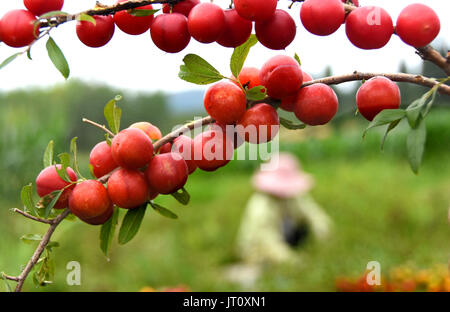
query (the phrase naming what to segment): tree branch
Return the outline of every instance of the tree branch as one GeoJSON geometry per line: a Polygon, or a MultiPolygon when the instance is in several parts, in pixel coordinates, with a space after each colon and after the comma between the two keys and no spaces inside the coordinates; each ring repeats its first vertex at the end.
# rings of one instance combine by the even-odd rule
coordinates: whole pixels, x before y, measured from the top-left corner
{"type": "Polygon", "coordinates": [[[32,220],[43,223],[48,224],[52,224],[53,222],[53,220],[44,219],[37,217],[33,216],[29,214],[28,213],[14,207],[13,212],[18,213],[32,220]]]}
{"type": "Polygon", "coordinates": [[[430,46],[428,44],[428,46],[421,48],[417,48],[416,54],[418,54],[423,60],[432,62],[442,69],[448,75],[446,76],[450,76],[450,58],[448,54],[447,57],[442,56],[441,54],[430,46]]]}
{"type": "Polygon", "coordinates": [[[90,124],[102,130],[108,134],[113,138],[115,137],[115,134],[108,129],[103,125],[101,125],[95,122],[85,118],[83,118],[82,121],[86,123],[90,124]]]}
{"type": "Polygon", "coordinates": [[[35,265],[38,261],[42,253],[50,241],[52,235],[59,224],[65,219],[69,213],[70,215],[70,211],[71,210],[67,209],[64,211],[54,219],[50,220],[51,222],[50,226],[48,230],[40,242],[34,253],[29,261],[26,266],[18,277],[10,280],[18,281],[18,283],[15,289],[16,292],[20,292],[27,277],[35,265]]]}

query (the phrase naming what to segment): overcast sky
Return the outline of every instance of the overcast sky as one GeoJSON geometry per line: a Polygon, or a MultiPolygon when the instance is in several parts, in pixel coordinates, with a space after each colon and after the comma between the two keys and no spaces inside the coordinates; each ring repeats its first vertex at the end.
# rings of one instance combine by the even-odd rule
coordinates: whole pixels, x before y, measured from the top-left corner
{"type": "MultiPolygon", "coordinates": [[[[204,87],[196,86],[183,81],[177,77],[178,70],[184,56],[189,53],[195,53],[203,57],[217,68],[225,75],[229,75],[229,59],[233,50],[224,48],[215,43],[206,45],[198,43],[193,39],[185,50],[177,54],[167,54],[154,46],[148,32],[139,36],[130,36],[121,32],[117,27],[113,38],[105,47],[95,49],[84,46],[78,39],[75,32],[75,21],[63,25],[52,31],[52,35],[63,51],[70,65],[72,78],[80,78],[90,81],[103,82],[126,89],[145,91],[163,90],[167,92],[174,92],[204,87]]],[[[306,31],[301,24],[299,16],[300,3],[296,3],[289,11],[297,23],[297,35],[295,41],[284,51],[271,51],[258,44],[250,53],[246,65],[259,67],[270,57],[277,54],[284,54],[293,56],[295,52],[300,56],[304,70],[313,74],[321,72],[327,65],[331,65],[335,74],[346,74],[355,70],[373,72],[396,72],[402,59],[411,67],[419,68],[421,61],[412,48],[403,44],[397,36],[393,36],[387,46],[379,50],[367,51],[356,48],[346,39],[344,26],[334,34],[327,37],[314,36],[306,31]]],[[[45,47],[45,39],[33,46],[32,55],[34,61],[29,61],[24,55],[0,71],[0,91],[31,86],[48,86],[65,81],[49,61],[45,47]]],[[[441,31],[437,41],[445,41],[450,44],[450,0],[360,0],[361,5],[378,5],[387,10],[395,21],[402,8],[411,3],[424,3],[433,8],[440,15],[441,31]]],[[[66,0],[63,10],[70,13],[76,13],[94,6],[95,0],[66,0]]],[[[0,0],[0,16],[12,9],[23,8],[23,0],[0,0]]],[[[0,61],[20,50],[14,49],[0,44],[0,61]]],[[[279,0],[278,8],[287,9],[290,2],[286,0],[279,0]]],[[[230,0],[217,0],[213,2],[225,8],[229,5],[230,0]]],[[[111,4],[116,1],[103,0],[102,3],[111,4]]]]}

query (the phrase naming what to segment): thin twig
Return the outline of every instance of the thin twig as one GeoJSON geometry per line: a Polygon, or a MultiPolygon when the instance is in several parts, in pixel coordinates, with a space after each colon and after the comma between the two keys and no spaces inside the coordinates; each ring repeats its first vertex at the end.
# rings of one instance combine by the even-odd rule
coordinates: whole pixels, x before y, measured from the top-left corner
{"type": "Polygon", "coordinates": [[[4,278],[8,280],[15,281],[17,282],[19,279],[18,277],[8,275],[2,272],[1,275],[4,278]]]}
{"type": "Polygon", "coordinates": [[[430,61],[435,64],[439,67],[444,70],[445,73],[449,76],[450,76],[450,64],[448,56],[447,57],[447,58],[443,56],[437,51],[430,46],[428,44],[428,46],[421,48],[417,48],[417,52],[416,52],[422,59],[426,61],[430,61]]]}
{"type": "Polygon", "coordinates": [[[83,118],[82,121],[84,122],[92,125],[99,128],[107,133],[112,137],[115,137],[115,134],[108,129],[103,125],[101,125],[95,122],[85,118],[83,118]]]}
{"type": "Polygon", "coordinates": [[[52,220],[46,219],[41,218],[37,217],[31,215],[26,212],[16,208],[15,209],[14,207],[13,212],[18,213],[32,220],[43,223],[48,224],[52,224],[53,222],[52,220]]]}
{"type": "Polygon", "coordinates": [[[70,214],[70,210],[68,208],[64,211],[54,219],[52,221],[51,225],[46,233],[43,237],[33,255],[22,272],[17,278],[18,283],[15,289],[16,292],[20,292],[27,277],[36,263],[37,263],[42,253],[50,241],[52,235],[59,224],[70,214]]]}

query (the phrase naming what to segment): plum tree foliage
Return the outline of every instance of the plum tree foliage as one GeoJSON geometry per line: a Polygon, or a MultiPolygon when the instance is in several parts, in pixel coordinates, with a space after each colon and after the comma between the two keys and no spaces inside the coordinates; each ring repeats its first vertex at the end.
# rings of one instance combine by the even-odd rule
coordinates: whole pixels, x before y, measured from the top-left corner
{"type": "Polygon", "coordinates": [[[120,217],[120,212],[125,212],[118,231],[119,244],[128,243],[137,233],[147,210],[153,210],[165,217],[176,219],[178,215],[154,202],[159,196],[170,195],[186,206],[191,196],[185,188],[190,174],[198,170],[215,171],[229,163],[236,149],[245,141],[254,144],[269,142],[277,135],[280,125],[288,129],[297,130],[330,122],[338,111],[338,99],[330,85],[353,81],[364,82],[356,94],[357,109],[370,122],[363,135],[372,128],[386,126],[386,136],[403,120],[407,120],[410,129],[406,144],[411,169],[417,173],[422,161],[426,137],[425,119],[432,106],[437,93],[449,95],[450,61],[428,45],[439,35],[440,23],[438,15],[426,5],[412,3],[403,10],[395,23],[385,9],[374,6],[362,6],[355,0],[284,0],[300,7],[300,16],[293,18],[287,11],[277,8],[277,0],[235,0],[225,9],[216,4],[197,0],[163,0],[119,1],[110,7],[98,4],[95,8],[76,14],[62,12],[64,0],[23,0],[27,10],[19,9],[8,12],[0,19],[0,40],[9,47],[25,49],[9,57],[0,64],[0,70],[22,54],[29,56],[34,43],[47,38],[46,46],[49,58],[66,79],[71,75],[69,65],[62,51],[50,35],[61,24],[76,21],[74,29],[80,41],[88,47],[95,48],[106,46],[114,35],[116,26],[128,35],[139,35],[148,31],[155,46],[168,53],[181,53],[193,39],[205,44],[216,42],[224,48],[234,48],[230,63],[231,77],[222,74],[210,63],[198,55],[188,54],[183,57],[178,77],[188,82],[200,85],[213,84],[207,90],[204,100],[205,110],[210,116],[192,122],[164,136],[156,126],[144,121],[136,123],[125,129],[121,128],[122,111],[118,104],[122,97],[118,96],[105,104],[104,115],[107,126],[85,119],[86,123],[97,127],[105,133],[105,139],[91,150],[89,164],[91,177],[85,178],[79,170],[76,137],[70,142],[70,152],[55,155],[53,140],[46,148],[43,159],[44,168],[38,175],[35,183],[39,200],[34,200],[32,183],[23,187],[20,196],[25,209],[14,211],[32,220],[50,225],[46,235],[26,235],[23,240],[40,242],[37,249],[19,276],[1,275],[9,287],[8,280],[17,282],[16,291],[20,291],[26,278],[33,270],[33,281],[38,285],[47,285],[53,277],[51,251],[59,244],[51,240],[52,233],[63,220],[77,218],[91,225],[100,225],[100,247],[107,257],[120,217]],[[443,70],[442,77],[426,77],[401,73],[359,73],[315,79],[302,70],[299,56],[278,55],[269,59],[259,68],[243,67],[252,47],[259,43],[269,49],[282,50],[293,42],[299,22],[310,32],[319,36],[328,36],[344,26],[349,41],[359,49],[377,49],[386,45],[395,33],[406,44],[412,47],[422,59],[432,62],[443,70]],[[405,108],[400,108],[401,95],[396,82],[406,82],[429,87],[429,91],[405,108]],[[278,117],[278,110],[285,110],[299,119],[297,123],[278,117]],[[184,134],[191,129],[211,126],[193,138],[184,134]]]}

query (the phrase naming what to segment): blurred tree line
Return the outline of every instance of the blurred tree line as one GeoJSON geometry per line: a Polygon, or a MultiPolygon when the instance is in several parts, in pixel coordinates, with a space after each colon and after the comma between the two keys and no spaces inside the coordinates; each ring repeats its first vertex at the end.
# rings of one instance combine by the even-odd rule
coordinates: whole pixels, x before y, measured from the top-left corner
{"type": "MultiPolygon", "coordinates": [[[[103,132],[81,121],[83,117],[105,124],[103,113],[104,105],[118,94],[123,95],[123,99],[119,104],[123,110],[122,129],[137,121],[148,121],[158,126],[164,134],[171,130],[174,125],[183,123],[198,114],[205,115],[205,112],[191,112],[188,116],[171,109],[168,103],[168,95],[162,92],[150,93],[133,93],[99,84],[93,84],[76,80],[72,80],[67,83],[48,89],[33,88],[0,93],[0,196],[4,199],[18,201],[21,186],[34,180],[42,165],[42,155],[49,141],[54,140],[56,153],[68,151],[70,139],[77,136],[80,151],[87,153],[98,142],[105,138],[103,132]]],[[[339,112],[332,124],[336,132],[351,118],[362,127],[368,124],[361,118],[354,118],[355,110],[355,94],[361,82],[354,82],[351,89],[336,89],[340,102],[339,112]]],[[[450,145],[450,125],[447,114],[436,113],[432,122],[427,123],[429,133],[427,147],[447,150],[450,145]]],[[[400,83],[403,106],[407,105],[424,94],[428,89],[416,85],[400,83]]],[[[339,150],[347,149],[353,152],[361,146],[360,135],[357,142],[350,147],[347,139],[339,139],[326,148],[340,146],[339,150]]],[[[426,61],[418,73],[431,77],[442,76],[440,69],[426,61]]],[[[448,97],[438,96],[434,106],[450,107],[448,97]]],[[[402,64],[400,70],[404,72],[412,72],[406,65],[402,64]]],[[[331,68],[327,68],[322,76],[332,75],[331,68]]],[[[241,168],[243,164],[235,164],[236,168],[241,168]]],[[[379,144],[374,141],[374,146],[379,144]]]]}

